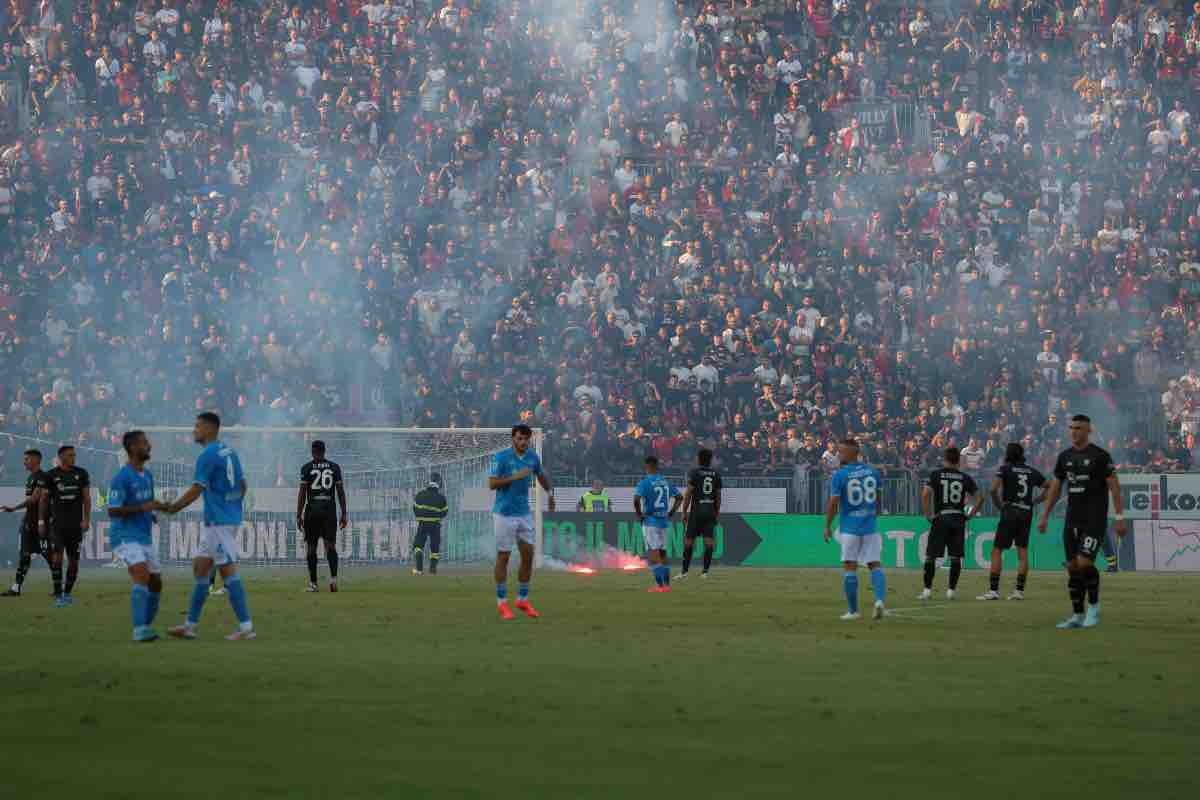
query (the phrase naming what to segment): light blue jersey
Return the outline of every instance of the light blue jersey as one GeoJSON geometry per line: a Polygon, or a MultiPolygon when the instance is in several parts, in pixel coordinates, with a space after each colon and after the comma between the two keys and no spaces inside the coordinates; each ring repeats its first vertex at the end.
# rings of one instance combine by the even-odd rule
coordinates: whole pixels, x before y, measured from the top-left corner
{"type": "Polygon", "coordinates": [[[839,529],[843,535],[865,536],[876,533],[876,520],[881,479],[880,473],[873,467],[861,462],[854,462],[843,466],[833,474],[831,490],[839,499],[840,524],[839,529]]]}
{"type": "Polygon", "coordinates": [[[644,517],[643,524],[653,527],[664,528],[668,527],[669,519],[670,501],[680,494],[679,490],[668,480],[660,474],[646,475],[635,488],[635,495],[642,499],[642,509],[644,517]]]}
{"type": "Polygon", "coordinates": [[[531,515],[529,495],[532,480],[543,473],[539,456],[531,449],[527,449],[524,455],[520,455],[511,447],[497,453],[494,457],[490,473],[490,477],[505,478],[527,467],[530,471],[529,475],[496,490],[493,512],[506,517],[522,517],[531,515]]]}
{"type": "Polygon", "coordinates": [[[243,469],[236,451],[220,442],[214,442],[205,447],[196,463],[194,482],[203,488],[204,510],[204,524],[211,526],[241,525],[243,494],[241,484],[244,478],[243,469]]]}
{"type": "MultiPolygon", "coordinates": [[[[139,472],[127,463],[114,477],[111,483],[107,502],[109,508],[140,505],[154,499],[154,486],[153,477],[149,470],[139,472]]],[[[112,518],[109,530],[110,548],[114,549],[124,544],[152,545],[153,514],[149,512],[140,512],[135,514],[112,518]]]]}

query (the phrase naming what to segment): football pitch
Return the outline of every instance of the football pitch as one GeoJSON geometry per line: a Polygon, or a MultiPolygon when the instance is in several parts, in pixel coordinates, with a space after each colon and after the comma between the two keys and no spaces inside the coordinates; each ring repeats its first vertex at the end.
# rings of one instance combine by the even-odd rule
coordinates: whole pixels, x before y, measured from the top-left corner
{"type": "MultiPolygon", "coordinates": [[[[1193,759],[1200,748],[1200,577],[1127,573],[1103,578],[1103,625],[1095,630],[1057,631],[1053,625],[1069,612],[1063,575],[1034,573],[1026,602],[976,602],[987,576],[964,573],[959,600],[918,604],[919,573],[890,574],[892,617],[844,623],[840,571],[727,569],[702,582],[695,575],[668,595],[647,594],[649,573],[538,574],[531,595],[544,617],[501,622],[496,616],[490,574],[480,571],[416,578],[398,570],[347,569],[340,593],[304,594],[304,571],[246,570],[250,602],[260,639],[237,644],[220,638],[236,626],[225,597],[210,598],[198,641],[130,642],[128,581],[122,572],[84,571],[73,609],[51,609],[46,570],[31,573],[24,597],[0,604],[0,693],[4,715],[0,736],[0,798],[520,798],[996,798],[1193,798],[1197,788],[1193,759]]],[[[181,621],[192,579],[185,573],[169,572],[157,629],[181,621]]]]}

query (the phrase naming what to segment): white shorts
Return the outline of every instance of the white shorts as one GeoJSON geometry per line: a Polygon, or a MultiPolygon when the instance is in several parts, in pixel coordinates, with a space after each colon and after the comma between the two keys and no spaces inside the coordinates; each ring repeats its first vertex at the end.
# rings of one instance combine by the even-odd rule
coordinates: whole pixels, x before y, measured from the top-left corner
{"type": "Polygon", "coordinates": [[[663,527],[659,527],[643,524],[642,529],[645,545],[648,551],[665,549],[666,545],[666,534],[667,528],[663,527]]]}
{"type": "Polygon", "coordinates": [[[239,557],[238,542],[240,525],[205,525],[202,529],[199,545],[193,557],[210,559],[218,566],[222,566],[236,563],[239,557]]]}
{"type": "Polygon", "coordinates": [[[146,564],[148,572],[155,574],[161,573],[161,565],[154,550],[154,546],[137,543],[124,543],[117,546],[114,550],[114,555],[128,566],[134,566],[142,563],[146,564]]]}
{"type": "Polygon", "coordinates": [[[839,533],[841,545],[841,561],[846,562],[854,562],[865,564],[881,561],[882,545],[882,535],[878,533],[866,535],[853,535],[839,533]]]}
{"type": "Polygon", "coordinates": [[[494,513],[493,518],[497,552],[511,552],[517,545],[518,540],[526,543],[535,546],[535,527],[532,515],[516,516],[507,516],[494,513]]]}

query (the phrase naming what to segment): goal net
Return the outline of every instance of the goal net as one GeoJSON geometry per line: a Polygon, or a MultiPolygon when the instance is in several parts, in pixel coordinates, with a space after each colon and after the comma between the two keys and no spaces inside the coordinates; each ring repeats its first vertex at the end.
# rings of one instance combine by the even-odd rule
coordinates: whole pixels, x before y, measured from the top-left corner
{"type": "MultiPolygon", "coordinates": [[[[248,485],[240,543],[242,562],[261,565],[303,565],[305,556],[303,535],[297,532],[295,514],[300,468],[311,459],[311,442],[320,438],[327,445],[326,458],[341,465],[350,511],[350,525],[338,533],[338,550],[342,560],[360,564],[394,564],[408,562],[417,526],[412,513],[412,497],[428,485],[431,473],[440,473],[450,512],[442,526],[441,563],[489,562],[495,554],[487,478],[494,454],[511,445],[510,429],[293,428],[222,427],[220,440],[238,451],[248,485]]],[[[145,427],[153,446],[151,465],[160,494],[169,497],[185,491],[192,483],[199,446],[193,442],[191,427],[145,427]]],[[[160,517],[156,540],[163,562],[188,561],[199,539],[202,518],[202,500],[189,509],[174,517],[160,517]]],[[[541,554],[540,490],[535,487],[530,498],[537,522],[539,561],[541,554]]],[[[531,446],[541,455],[541,431],[536,431],[531,446]]]]}

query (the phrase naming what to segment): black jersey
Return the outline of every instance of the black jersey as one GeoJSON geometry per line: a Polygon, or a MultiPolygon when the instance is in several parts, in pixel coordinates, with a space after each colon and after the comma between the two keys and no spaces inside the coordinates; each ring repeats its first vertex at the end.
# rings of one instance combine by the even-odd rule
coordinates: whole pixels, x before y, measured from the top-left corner
{"type": "Polygon", "coordinates": [[[956,469],[942,468],[931,472],[927,484],[931,490],[933,499],[933,515],[965,515],[967,498],[977,493],[978,486],[972,477],[956,469]]]}
{"type": "MultiPolygon", "coordinates": [[[[28,474],[25,486],[25,498],[28,502],[36,490],[48,491],[49,487],[49,480],[48,473],[39,469],[28,474]]],[[[26,527],[34,528],[37,526],[38,512],[36,504],[26,505],[26,511],[23,523],[26,527]]]]}
{"type": "Polygon", "coordinates": [[[78,467],[67,469],[56,467],[48,473],[51,512],[56,526],[78,527],[82,523],[85,492],[90,491],[90,477],[87,471],[78,467]]]}
{"type": "Polygon", "coordinates": [[[1086,526],[1106,526],[1109,497],[1107,479],[1115,473],[1115,467],[1109,453],[1093,444],[1089,445],[1080,451],[1072,447],[1059,454],[1054,469],[1054,477],[1064,484],[1067,497],[1067,525],[1086,526]]]}
{"type": "Polygon", "coordinates": [[[302,468],[300,478],[302,484],[307,487],[305,510],[305,516],[336,516],[335,487],[342,485],[343,481],[340,466],[333,462],[325,460],[307,462],[302,468]]]}
{"type": "Polygon", "coordinates": [[[1006,463],[999,468],[996,474],[1002,485],[1001,496],[1003,506],[1025,511],[1032,512],[1036,489],[1044,485],[1046,480],[1041,471],[1025,464],[1014,464],[1006,463]]]}
{"type": "Polygon", "coordinates": [[[687,481],[692,493],[692,513],[715,513],[715,508],[720,499],[722,488],[722,480],[718,471],[708,467],[696,467],[689,473],[687,481]]]}

